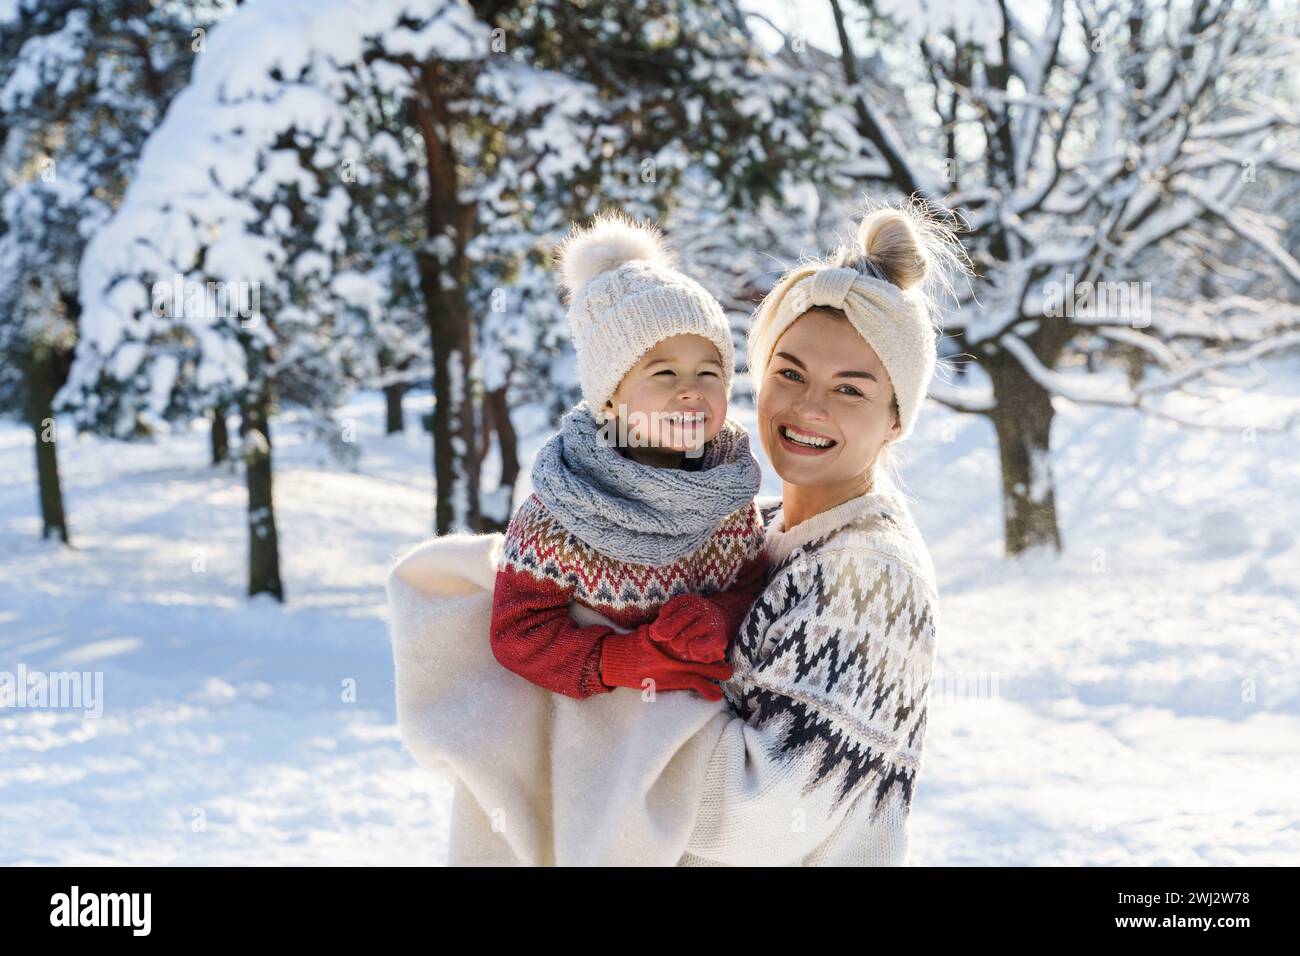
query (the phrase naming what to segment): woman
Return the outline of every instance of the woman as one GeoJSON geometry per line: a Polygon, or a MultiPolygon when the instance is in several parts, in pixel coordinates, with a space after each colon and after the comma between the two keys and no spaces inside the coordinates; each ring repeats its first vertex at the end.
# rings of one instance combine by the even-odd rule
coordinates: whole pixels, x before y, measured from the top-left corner
{"type": "Polygon", "coordinates": [[[764,510],[770,566],[766,590],[750,611],[731,657],[735,672],[723,689],[735,714],[715,748],[683,865],[903,865],[909,856],[908,820],[926,726],[928,689],[935,652],[937,595],[932,562],[902,495],[877,475],[890,446],[911,433],[936,362],[935,331],[921,283],[958,261],[953,235],[915,211],[885,208],[869,214],[860,224],[856,243],[821,262],[801,266],[785,276],[758,309],[749,339],[749,362],[757,397],[758,436],[783,484],[782,500],[764,510]]]}
{"type": "Polygon", "coordinates": [[[934,655],[936,596],[931,560],[901,496],[880,475],[888,446],[910,434],[935,363],[935,335],[921,282],[955,259],[952,236],[909,209],[876,211],[862,222],[855,245],[786,275],[759,308],[750,337],[750,369],[757,389],[759,437],[783,482],[783,498],[765,509],[768,579],[729,656],[734,668],[721,702],[678,693],[620,689],[581,701],[549,693],[497,665],[486,634],[501,535],[450,535],[424,543],[398,562],[388,580],[401,740],[421,764],[449,775],[454,787],[448,862],[463,865],[899,865],[908,862],[907,821],[926,723],[926,697],[934,655]]]}

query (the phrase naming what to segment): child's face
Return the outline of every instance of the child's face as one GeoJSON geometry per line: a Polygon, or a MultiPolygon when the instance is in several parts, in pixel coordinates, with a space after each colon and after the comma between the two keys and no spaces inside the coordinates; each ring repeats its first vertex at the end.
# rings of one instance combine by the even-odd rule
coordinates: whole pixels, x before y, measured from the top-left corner
{"type": "Polygon", "coordinates": [[[648,448],[677,453],[697,450],[719,433],[726,417],[727,398],[719,352],[709,340],[699,335],[687,334],[666,338],[649,352],[625,375],[606,409],[617,415],[626,431],[628,448],[648,448]]]}

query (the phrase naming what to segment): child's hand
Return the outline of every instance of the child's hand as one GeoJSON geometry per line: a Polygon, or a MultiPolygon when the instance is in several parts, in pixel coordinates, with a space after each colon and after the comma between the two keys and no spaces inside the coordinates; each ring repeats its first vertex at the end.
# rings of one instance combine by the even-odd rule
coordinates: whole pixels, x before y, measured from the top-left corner
{"type": "Polygon", "coordinates": [[[669,654],[682,660],[698,662],[724,661],[728,643],[726,619],[719,607],[707,599],[693,594],[682,594],[674,597],[664,604],[657,617],[649,626],[650,636],[669,654]]]}
{"type": "Polygon", "coordinates": [[[685,660],[668,653],[665,646],[651,637],[649,625],[643,625],[625,634],[612,633],[603,638],[601,649],[601,680],[608,687],[627,687],[644,690],[646,679],[653,680],[658,690],[693,690],[709,701],[721,701],[723,694],[718,682],[729,680],[733,674],[733,666],[725,662],[701,662],[685,660]]]}

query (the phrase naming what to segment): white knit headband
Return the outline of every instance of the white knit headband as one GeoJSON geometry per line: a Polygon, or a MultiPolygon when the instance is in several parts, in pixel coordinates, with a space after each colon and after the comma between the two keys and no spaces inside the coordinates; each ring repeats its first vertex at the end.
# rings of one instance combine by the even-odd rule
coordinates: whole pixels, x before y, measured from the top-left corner
{"type": "Polygon", "coordinates": [[[855,269],[843,267],[826,267],[799,281],[787,290],[779,306],[776,319],[776,338],[796,318],[812,308],[827,307],[846,312],[855,304],[887,313],[908,314],[925,322],[924,312],[915,298],[907,295],[894,283],[864,275],[855,269]]]}

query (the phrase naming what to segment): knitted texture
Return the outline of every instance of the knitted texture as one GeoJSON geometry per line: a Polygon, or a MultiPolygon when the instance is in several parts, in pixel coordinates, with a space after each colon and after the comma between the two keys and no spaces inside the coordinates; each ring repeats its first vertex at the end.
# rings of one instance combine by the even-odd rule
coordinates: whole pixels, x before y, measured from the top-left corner
{"type": "MultiPolygon", "coordinates": [[[[935,630],[933,576],[926,550],[902,502],[869,493],[784,532],[780,510],[770,510],[766,553],[776,565],[731,654],[737,673],[723,686],[730,702],[709,702],[681,692],[660,693],[652,702],[631,688],[580,700],[550,693],[502,668],[489,652],[488,625],[501,536],[447,536],[427,541],[401,560],[388,578],[398,719],[402,742],[419,762],[454,781],[449,863],[459,865],[901,865],[908,860],[907,822],[925,729],[926,699],[915,691],[929,680],[935,630]]],[[[601,616],[576,604],[572,613],[591,627],[601,616]]]]}
{"type": "Polygon", "coordinates": [[[520,507],[508,526],[498,567],[493,604],[491,639],[493,652],[502,665],[538,685],[567,696],[583,698],[610,691],[600,680],[601,643],[613,628],[599,625],[579,626],[572,618],[571,603],[587,608],[623,630],[653,621],[664,603],[677,594],[690,593],[708,597],[724,612],[729,636],[734,637],[752,602],[763,589],[765,567],[762,520],[752,500],[724,517],[698,547],[675,561],[657,566],[616,560],[580,539],[534,494],[520,507]]]}
{"type": "MultiPolygon", "coordinates": [[[[547,691],[500,666],[488,644],[497,557],[504,535],[443,535],[423,542],[399,561],[388,580],[397,721],[402,743],[414,759],[453,786],[447,861],[450,866],[671,866],[680,861],[692,828],[709,759],[725,725],[735,720],[726,703],[675,691],[649,696],[628,687],[580,700],[547,691]]],[[[587,625],[600,623],[600,615],[574,604],[573,613],[587,625]]]]}
{"type": "Polygon", "coordinates": [[[761,476],[744,428],[729,418],[715,438],[704,445],[700,470],[658,468],[635,461],[603,441],[588,406],[582,402],[563,417],[560,431],[545,444],[534,460],[532,477],[535,494],[570,533],[603,555],[620,561],[659,566],[675,562],[701,547],[713,535],[722,520],[754,499],[761,476]]]}
{"type": "Polygon", "coordinates": [[[605,419],[605,406],[629,370],[658,343],[675,335],[696,334],[714,343],[721,360],[725,392],[729,395],[735,366],[735,350],[730,328],[721,305],[703,286],[675,268],[657,229],[616,215],[597,218],[588,229],[575,231],[559,248],[558,258],[563,280],[572,295],[567,313],[584,397],[596,418],[605,419]]]}
{"type": "Polygon", "coordinates": [[[790,325],[806,312],[819,306],[842,310],[865,341],[874,349],[890,378],[898,402],[901,431],[897,442],[909,436],[927,392],[937,359],[936,335],[918,292],[901,289],[892,282],[864,275],[853,268],[803,268],[786,275],[759,305],[749,338],[749,367],[755,394],[760,390],[777,342],[790,325]]]}
{"type": "Polygon", "coordinates": [[[873,491],[784,531],[782,511],[772,513],[765,550],[771,564],[767,587],[745,621],[731,656],[735,674],[722,688],[739,718],[715,751],[685,865],[906,865],[909,843],[907,823],[921,757],[935,647],[937,597],[929,554],[901,497],[873,491]]]}

